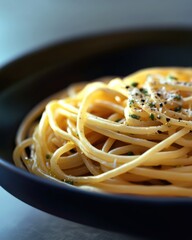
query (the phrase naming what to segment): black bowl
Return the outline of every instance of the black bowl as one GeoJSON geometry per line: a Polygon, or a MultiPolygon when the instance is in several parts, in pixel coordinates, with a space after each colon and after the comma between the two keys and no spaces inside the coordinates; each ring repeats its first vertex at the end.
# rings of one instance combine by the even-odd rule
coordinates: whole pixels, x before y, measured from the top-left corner
{"type": "Polygon", "coordinates": [[[192,31],[188,29],[162,29],[160,30],[149,30],[122,32],[105,35],[89,37],[62,43],[41,50],[24,57],[4,67],[0,72],[0,171],[0,183],[3,188],[21,200],[37,208],[57,216],[80,223],[108,230],[117,231],[145,237],[177,237],[190,235],[191,224],[190,219],[192,212],[192,200],[188,198],[143,197],[130,195],[126,196],[99,193],[86,191],[72,186],[65,186],[33,175],[14,166],[12,159],[15,135],[20,122],[30,109],[47,96],[67,86],[72,82],[89,81],[102,76],[111,75],[119,75],[123,76],[142,68],[157,66],[192,66],[192,31]]]}

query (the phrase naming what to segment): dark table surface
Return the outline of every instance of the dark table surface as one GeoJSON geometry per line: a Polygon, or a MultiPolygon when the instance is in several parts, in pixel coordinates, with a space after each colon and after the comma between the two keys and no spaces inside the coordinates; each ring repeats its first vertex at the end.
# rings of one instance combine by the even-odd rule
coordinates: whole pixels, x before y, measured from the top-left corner
{"type": "MultiPolygon", "coordinates": [[[[192,4],[190,0],[184,0],[180,1],[176,0],[158,1],[151,0],[135,1],[122,0],[118,1],[112,0],[102,0],[92,1],[84,0],[78,1],[68,0],[64,1],[58,0],[53,1],[49,0],[39,0],[30,1],[20,0],[16,1],[6,0],[0,0],[0,66],[3,66],[17,58],[43,46],[58,42],[92,34],[103,33],[119,30],[152,27],[164,27],[168,26],[179,27],[192,27],[192,20],[191,16],[192,4]]],[[[20,240],[33,239],[37,240],[44,239],[62,240],[87,239],[105,239],[110,240],[139,239],[134,237],[105,231],[85,226],[52,216],[34,208],[22,202],[11,195],[0,187],[0,240],[7,240],[16,239],[20,240]]]]}

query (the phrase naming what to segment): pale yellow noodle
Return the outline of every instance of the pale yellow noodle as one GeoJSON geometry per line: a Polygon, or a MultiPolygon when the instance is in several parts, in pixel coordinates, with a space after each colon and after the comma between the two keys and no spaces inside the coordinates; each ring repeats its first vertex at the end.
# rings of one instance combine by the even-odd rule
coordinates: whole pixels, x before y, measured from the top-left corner
{"type": "Polygon", "coordinates": [[[23,121],[18,131],[13,158],[16,165],[33,173],[65,184],[68,183],[80,188],[119,194],[130,194],[162,196],[192,197],[192,151],[191,147],[192,137],[192,111],[191,106],[192,96],[192,68],[152,68],[139,71],[124,78],[105,78],[89,83],[83,83],[75,84],[43,101],[30,112],[23,121]]]}

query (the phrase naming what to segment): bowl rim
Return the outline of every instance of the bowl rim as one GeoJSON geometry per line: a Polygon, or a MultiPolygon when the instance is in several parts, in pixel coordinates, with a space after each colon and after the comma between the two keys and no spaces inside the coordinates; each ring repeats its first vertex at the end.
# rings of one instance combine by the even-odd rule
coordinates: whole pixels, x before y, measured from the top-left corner
{"type": "Polygon", "coordinates": [[[150,204],[155,205],[164,204],[168,205],[184,203],[187,204],[192,204],[192,200],[191,198],[183,197],[168,197],[150,196],[125,194],[123,195],[119,194],[95,191],[91,191],[84,189],[68,184],[60,183],[56,181],[54,181],[35,175],[8,162],[0,157],[0,167],[2,167],[8,170],[17,175],[21,175],[25,178],[38,184],[41,184],[47,187],[53,187],[54,189],[58,189],[62,190],[67,191],[70,193],[77,195],[77,193],[80,198],[83,194],[83,197],[90,198],[96,198],[101,200],[118,202],[119,201],[123,203],[133,202],[137,204],[150,204]]]}
{"type": "MultiPolygon", "coordinates": [[[[4,168],[10,171],[15,174],[24,176],[26,178],[39,184],[43,184],[47,186],[51,186],[57,189],[59,188],[74,194],[83,195],[90,198],[98,198],[103,200],[112,201],[130,202],[134,202],[138,204],[167,204],[167,205],[184,203],[192,205],[192,199],[187,197],[160,197],[137,195],[125,195],[109,193],[101,192],[90,191],[66,184],[61,183],[37,176],[18,167],[4,159],[0,155],[0,167],[4,168]]],[[[192,28],[187,26],[188,27],[160,27],[158,28],[150,27],[131,29],[117,30],[109,32],[105,34],[101,33],[93,34],[86,35],[65,40],[61,40],[57,42],[52,43],[31,51],[13,60],[6,64],[1,68],[1,72],[4,71],[9,71],[9,69],[20,64],[22,62],[33,57],[43,54],[44,52],[52,50],[59,47],[59,46],[88,40],[98,38],[108,37],[114,35],[121,35],[135,33],[133,34],[142,33],[161,33],[172,32],[176,34],[179,33],[184,33],[189,34],[192,38],[192,28]]],[[[0,91],[0,95],[10,87],[10,86],[0,91]]]]}

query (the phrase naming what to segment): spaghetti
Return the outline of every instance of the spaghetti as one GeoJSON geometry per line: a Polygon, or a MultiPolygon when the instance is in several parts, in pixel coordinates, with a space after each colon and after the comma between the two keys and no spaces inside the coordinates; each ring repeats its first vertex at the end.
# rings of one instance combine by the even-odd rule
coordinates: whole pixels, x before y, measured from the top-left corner
{"type": "Polygon", "coordinates": [[[153,68],[139,71],[124,78],[117,78],[73,85],[49,99],[41,103],[31,111],[22,123],[17,133],[16,146],[13,155],[14,162],[19,167],[24,168],[33,173],[65,184],[68,183],[86,189],[123,194],[131,194],[161,196],[179,196],[192,197],[192,150],[191,145],[192,141],[192,68],[153,68]]]}

